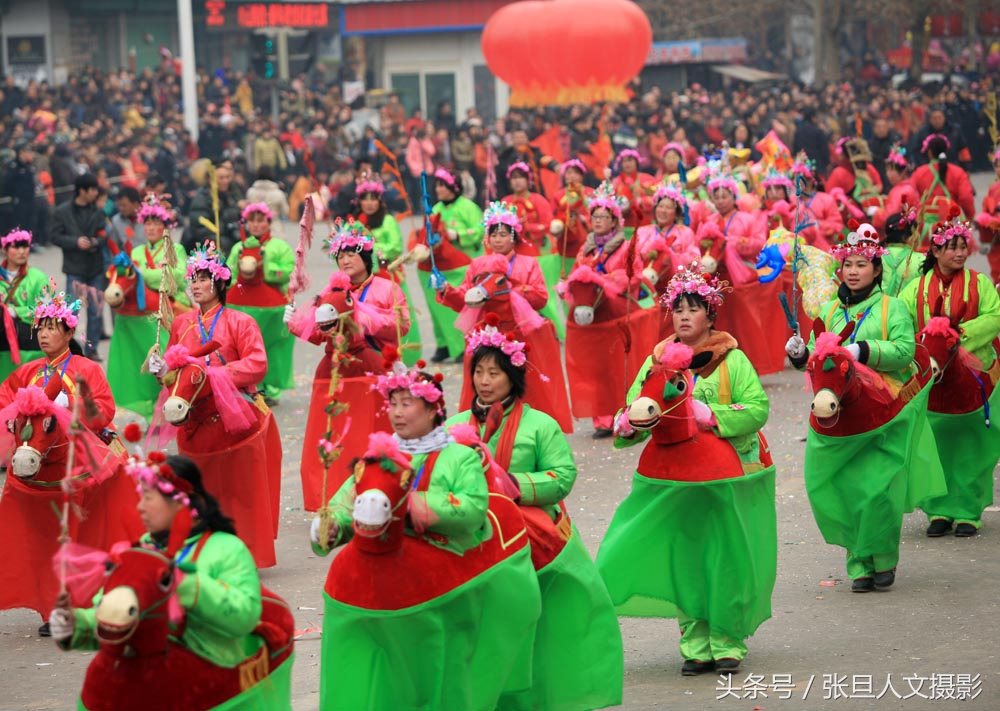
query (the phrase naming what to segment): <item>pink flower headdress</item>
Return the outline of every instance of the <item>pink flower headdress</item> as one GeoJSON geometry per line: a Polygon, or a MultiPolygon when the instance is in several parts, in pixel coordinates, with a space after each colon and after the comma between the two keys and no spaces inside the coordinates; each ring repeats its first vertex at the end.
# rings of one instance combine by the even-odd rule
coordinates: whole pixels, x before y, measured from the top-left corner
{"type": "Polygon", "coordinates": [[[932,236],[932,243],[938,246],[942,247],[955,238],[960,237],[964,239],[967,243],[971,243],[972,239],[971,223],[961,220],[961,211],[959,207],[953,204],[949,212],[949,221],[939,223],[932,236]]]}
{"type": "Polygon", "coordinates": [[[623,149],[618,155],[615,160],[614,165],[615,170],[619,169],[623,160],[626,158],[632,158],[636,161],[637,165],[642,162],[642,158],[638,151],[633,149],[623,149]]]}
{"type": "Polygon", "coordinates": [[[592,214],[596,209],[601,208],[607,209],[621,223],[623,209],[627,204],[627,200],[616,195],[615,190],[610,181],[604,181],[600,185],[586,202],[588,212],[592,214]]]}
{"type": "Polygon", "coordinates": [[[384,194],[384,186],[379,176],[366,172],[361,177],[355,189],[355,195],[359,197],[369,193],[381,196],[384,194]]]}
{"type": "Polygon", "coordinates": [[[439,372],[431,376],[421,372],[422,368],[426,367],[426,361],[418,360],[414,368],[408,369],[400,359],[398,350],[394,347],[389,346],[383,349],[384,364],[389,373],[384,375],[379,375],[372,389],[380,393],[386,401],[386,408],[391,393],[400,390],[408,390],[410,394],[436,406],[439,411],[444,409],[444,395],[440,384],[443,380],[443,375],[439,372]]]}
{"type": "Polygon", "coordinates": [[[831,255],[841,263],[851,256],[862,256],[870,261],[876,258],[880,258],[889,252],[880,244],[879,233],[870,223],[858,224],[856,220],[851,219],[848,224],[850,231],[843,245],[831,249],[831,255]]]}
{"type": "Polygon", "coordinates": [[[511,362],[515,367],[522,368],[527,364],[527,347],[525,343],[516,340],[513,333],[503,334],[488,318],[486,324],[466,334],[466,355],[472,355],[480,346],[493,347],[498,349],[510,358],[511,362]]]}
{"type": "Polygon", "coordinates": [[[573,158],[562,163],[559,170],[560,176],[564,176],[569,168],[574,168],[580,171],[584,175],[588,174],[586,167],[580,159],[573,158]]]}
{"type": "Polygon", "coordinates": [[[678,154],[682,161],[684,157],[685,149],[683,145],[677,142],[668,142],[661,150],[661,158],[665,157],[668,152],[672,150],[678,154]]]}
{"type": "Polygon", "coordinates": [[[78,323],[78,316],[81,306],[80,299],[70,301],[65,292],[55,293],[45,286],[36,301],[33,312],[34,318],[34,326],[36,329],[43,320],[50,319],[63,322],[68,328],[75,328],[78,323]]]}
{"type": "Polygon", "coordinates": [[[253,213],[261,213],[269,222],[273,220],[273,213],[266,203],[262,202],[256,202],[246,205],[243,209],[241,215],[242,221],[246,222],[253,213]]]}
{"type": "Polygon", "coordinates": [[[653,196],[653,206],[658,205],[662,199],[669,199],[674,202],[678,210],[683,211],[687,204],[687,199],[681,191],[676,186],[670,185],[665,185],[657,189],[653,196]]]}
{"type": "Polygon", "coordinates": [[[521,234],[523,227],[518,216],[516,206],[498,201],[490,203],[484,213],[483,223],[486,229],[488,235],[490,227],[500,224],[506,225],[516,234],[521,234]]]}
{"type": "Polygon", "coordinates": [[[897,166],[901,169],[905,169],[908,167],[909,163],[907,156],[907,149],[896,142],[891,148],[886,160],[887,163],[891,163],[897,166]]]}
{"type": "Polygon", "coordinates": [[[694,262],[689,266],[681,266],[671,279],[660,299],[660,303],[672,312],[675,301],[682,295],[687,294],[698,295],[707,303],[709,313],[716,313],[724,300],[724,294],[732,290],[728,282],[720,279],[716,276],[705,271],[699,262],[694,262]]]}
{"type": "Polygon", "coordinates": [[[766,189],[773,186],[785,188],[787,194],[790,198],[795,192],[795,187],[793,181],[786,175],[772,168],[766,175],[762,182],[762,186],[766,189]]]}
{"type": "MultiPolygon", "coordinates": [[[[138,492],[141,496],[144,489],[159,491],[164,497],[178,502],[191,509],[191,501],[190,497],[194,490],[193,484],[177,475],[166,462],[166,455],[160,451],[152,451],[144,458],[138,444],[142,436],[140,425],[133,422],[126,426],[123,432],[124,439],[135,445],[136,453],[128,458],[123,466],[125,473],[135,479],[138,492]]],[[[197,511],[192,509],[192,514],[197,515],[197,511]]]]}
{"type": "Polygon", "coordinates": [[[169,209],[169,205],[159,200],[155,193],[148,193],[143,200],[143,204],[138,213],[136,218],[138,222],[144,223],[151,218],[160,220],[168,227],[174,226],[177,221],[173,211],[169,209]]]}
{"type": "Polygon", "coordinates": [[[461,188],[455,174],[443,168],[439,168],[435,171],[434,176],[435,180],[441,181],[457,194],[461,194],[461,188]]]}
{"type": "Polygon", "coordinates": [[[338,218],[331,233],[324,241],[324,246],[329,257],[335,259],[339,252],[346,250],[360,253],[364,251],[368,252],[372,251],[374,244],[371,233],[361,222],[349,218],[346,222],[338,218]]]}
{"type": "Polygon", "coordinates": [[[25,242],[30,246],[32,242],[32,233],[26,230],[20,229],[15,229],[0,238],[0,248],[4,249],[19,242],[25,242]]]}
{"type": "Polygon", "coordinates": [[[707,185],[708,192],[710,196],[714,194],[717,189],[726,189],[730,191],[734,198],[739,196],[740,192],[739,184],[735,178],[728,174],[724,173],[720,173],[710,179],[707,185]]]}
{"type": "Polygon", "coordinates": [[[806,179],[813,179],[815,175],[816,165],[815,161],[808,158],[804,152],[800,152],[790,170],[791,176],[800,176],[806,179]]]}
{"type": "Polygon", "coordinates": [[[944,134],[936,133],[930,133],[923,141],[921,145],[921,153],[925,153],[929,150],[931,141],[936,138],[942,139],[945,145],[945,150],[950,150],[951,146],[950,140],[944,134]]]}
{"type": "Polygon", "coordinates": [[[530,168],[524,161],[517,161],[508,167],[505,173],[506,177],[509,181],[514,171],[521,171],[527,176],[529,183],[529,187],[533,182],[533,176],[530,168]]]}
{"type": "Polygon", "coordinates": [[[228,282],[231,278],[231,270],[226,266],[222,257],[217,251],[214,243],[209,242],[197,246],[188,258],[186,272],[186,279],[192,282],[198,273],[208,271],[213,281],[220,280],[228,282]]]}

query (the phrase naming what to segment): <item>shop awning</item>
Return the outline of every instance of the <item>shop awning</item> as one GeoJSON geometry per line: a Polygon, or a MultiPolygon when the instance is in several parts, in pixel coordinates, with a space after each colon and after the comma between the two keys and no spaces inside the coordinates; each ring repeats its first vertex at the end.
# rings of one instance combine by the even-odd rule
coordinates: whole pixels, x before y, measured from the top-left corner
{"type": "Polygon", "coordinates": [[[750,67],[729,64],[731,65],[717,65],[712,67],[712,71],[737,80],[749,83],[755,83],[767,81],[775,81],[787,79],[787,75],[764,71],[750,67]]]}

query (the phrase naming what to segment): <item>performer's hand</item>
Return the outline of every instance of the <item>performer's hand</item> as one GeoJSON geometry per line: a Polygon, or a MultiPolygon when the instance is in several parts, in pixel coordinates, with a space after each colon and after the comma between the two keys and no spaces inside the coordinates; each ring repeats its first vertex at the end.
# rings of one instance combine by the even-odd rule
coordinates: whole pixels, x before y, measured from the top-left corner
{"type": "Polygon", "coordinates": [[[709,406],[702,401],[692,398],[692,402],[695,419],[700,429],[707,430],[717,426],[717,421],[716,416],[709,406]]]}
{"type": "Polygon", "coordinates": [[[459,237],[458,232],[455,230],[450,228],[446,230],[447,237],[451,241],[457,241],[459,237]]]}
{"type": "Polygon", "coordinates": [[[166,371],[166,364],[163,358],[154,352],[150,356],[147,363],[147,368],[150,373],[156,377],[161,377],[166,371]]]}
{"type": "Polygon", "coordinates": [[[443,292],[449,284],[443,275],[437,272],[433,272],[430,276],[429,282],[432,289],[438,292],[443,292]]]}
{"type": "Polygon", "coordinates": [[[7,308],[6,306],[8,312],[13,318],[17,318],[17,314],[16,309],[13,305],[7,305],[7,308]]]}
{"type": "Polygon", "coordinates": [[[54,400],[54,403],[68,409],[69,407],[69,402],[67,394],[61,390],[54,400]]]}
{"type": "Polygon", "coordinates": [[[59,595],[56,601],[55,607],[50,614],[49,621],[49,626],[52,637],[55,641],[60,642],[68,640],[72,638],[75,627],[75,617],[69,603],[69,596],[66,592],[59,595]]]}
{"type": "Polygon", "coordinates": [[[988,255],[992,248],[992,243],[981,242],[979,245],[979,250],[980,254],[984,255],[988,255]]]}
{"type": "Polygon", "coordinates": [[[854,360],[858,360],[860,353],[860,345],[856,343],[852,343],[845,346],[845,348],[854,360]]]}
{"type": "Polygon", "coordinates": [[[294,316],[296,309],[294,303],[289,303],[285,308],[283,316],[283,322],[286,326],[291,322],[294,316]]]}
{"type": "Polygon", "coordinates": [[[631,425],[628,420],[627,413],[623,411],[616,416],[613,427],[613,433],[616,437],[620,437],[629,439],[635,436],[636,431],[631,425]]]}
{"type": "Polygon", "coordinates": [[[806,355],[807,351],[806,345],[804,341],[799,335],[796,334],[789,338],[785,345],[785,351],[791,358],[800,359],[806,355]]]}
{"type": "MultiPolygon", "coordinates": [[[[310,529],[310,540],[317,545],[322,545],[319,538],[321,518],[317,516],[312,521],[310,529]]],[[[326,545],[329,549],[336,540],[338,533],[338,527],[336,521],[331,519],[329,523],[328,538],[326,545]]]]}

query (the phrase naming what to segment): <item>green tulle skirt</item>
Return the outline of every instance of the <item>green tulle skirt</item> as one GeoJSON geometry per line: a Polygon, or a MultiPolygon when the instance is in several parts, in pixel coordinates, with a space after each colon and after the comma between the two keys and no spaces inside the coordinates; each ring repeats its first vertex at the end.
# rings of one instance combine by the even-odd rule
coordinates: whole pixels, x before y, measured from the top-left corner
{"type": "MultiPolygon", "coordinates": [[[[464,334],[456,328],[455,323],[458,313],[436,301],[436,292],[430,288],[428,281],[430,274],[419,270],[417,274],[432,322],[436,347],[447,347],[451,359],[464,355],[465,346],[464,334]]],[[[459,287],[466,276],[467,266],[441,272],[448,283],[454,287],[459,287]]]]}
{"type": "Polygon", "coordinates": [[[283,320],[285,307],[255,307],[238,305],[228,307],[252,316],[260,328],[268,361],[267,372],[261,384],[265,397],[272,399],[278,399],[283,391],[294,389],[293,354],[295,340],[283,320]]]}
{"type": "MultiPolygon", "coordinates": [[[[114,328],[109,347],[107,365],[107,378],[117,406],[134,412],[149,420],[152,416],[155,404],[162,387],[153,375],[140,372],[157,337],[158,323],[147,315],[133,316],[117,314],[114,321],[114,328]]],[[[166,350],[169,334],[165,329],[160,329],[160,340],[161,352],[166,350]]]]}

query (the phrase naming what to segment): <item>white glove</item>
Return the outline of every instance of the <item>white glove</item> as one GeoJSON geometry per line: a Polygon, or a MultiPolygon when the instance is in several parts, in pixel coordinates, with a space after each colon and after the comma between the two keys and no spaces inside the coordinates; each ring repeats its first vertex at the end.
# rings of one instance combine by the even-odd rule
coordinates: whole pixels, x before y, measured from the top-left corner
{"type": "Polygon", "coordinates": [[[15,318],[17,318],[17,314],[16,309],[13,305],[7,305],[7,310],[10,315],[15,318]]]}
{"type": "Polygon", "coordinates": [[[866,213],[869,217],[873,217],[879,210],[878,206],[873,205],[869,207],[868,207],[866,211],[866,213]]]}
{"type": "Polygon", "coordinates": [[[283,322],[286,326],[291,322],[294,316],[296,309],[295,305],[293,303],[289,303],[285,308],[283,316],[283,322]]]}
{"type": "Polygon", "coordinates": [[[981,242],[979,245],[979,253],[983,255],[988,255],[992,248],[992,244],[987,242],[981,242]]]}
{"type": "Polygon", "coordinates": [[[447,237],[451,241],[458,241],[458,232],[455,230],[450,228],[446,230],[447,237]]]}
{"type": "Polygon", "coordinates": [[[69,402],[67,394],[63,390],[55,397],[54,403],[68,409],[69,407],[69,402]]]}
{"type": "Polygon", "coordinates": [[[430,276],[429,281],[430,287],[436,291],[444,291],[448,284],[448,283],[443,274],[434,271],[430,276]]]}
{"type": "Polygon", "coordinates": [[[58,642],[69,640],[73,635],[75,627],[75,616],[71,610],[59,607],[52,610],[49,620],[49,626],[52,638],[58,642]]]}
{"type": "Polygon", "coordinates": [[[805,341],[797,334],[789,338],[785,345],[785,351],[790,357],[799,359],[805,356],[807,352],[805,341]]]}
{"type": "MultiPolygon", "coordinates": [[[[317,545],[321,545],[319,538],[320,526],[321,520],[319,515],[312,520],[310,528],[310,539],[313,544],[317,545]]],[[[331,519],[329,524],[328,545],[336,539],[338,528],[336,522],[331,519]]]]}
{"type": "Polygon", "coordinates": [[[860,345],[856,343],[851,343],[844,347],[850,354],[853,359],[857,361],[860,355],[860,345]]]}
{"type": "Polygon", "coordinates": [[[699,428],[707,430],[717,425],[717,420],[715,414],[707,404],[699,400],[692,398],[692,403],[694,415],[699,428]]]}
{"type": "Polygon", "coordinates": [[[147,370],[154,376],[159,377],[166,371],[166,364],[164,360],[160,355],[154,353],[149,356],[147,363],[147,370]]]}

